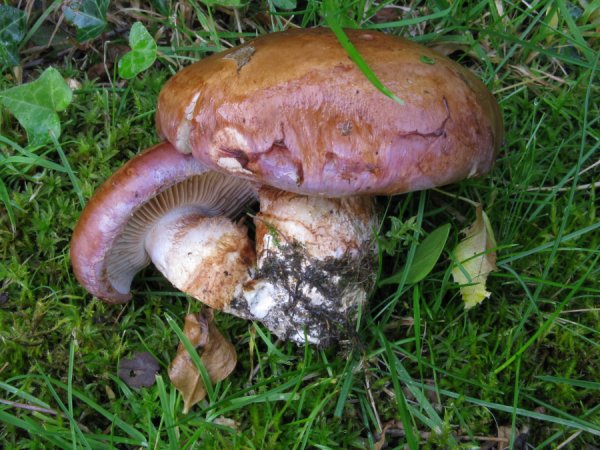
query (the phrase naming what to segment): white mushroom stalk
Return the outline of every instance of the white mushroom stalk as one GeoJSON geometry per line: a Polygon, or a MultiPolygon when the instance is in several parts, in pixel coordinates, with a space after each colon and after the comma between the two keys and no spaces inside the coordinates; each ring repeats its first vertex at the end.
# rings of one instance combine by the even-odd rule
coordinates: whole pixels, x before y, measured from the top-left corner
{"type": "Polygon", "coordinates": [[[374,282],[373,269],[376,252],[374,237],[377,220],[372,198],[367,197],[329,198],[306,196],[269,188],[259,190],[260,212],[255,216],[257,262],[255,274],[238,290],[234,300],[224,309],[232,314],[259,321],[279,337],[301,343],[307,341],[324,347],[340,341],[352,340],[357,313],[364,303],[374,282]]]}

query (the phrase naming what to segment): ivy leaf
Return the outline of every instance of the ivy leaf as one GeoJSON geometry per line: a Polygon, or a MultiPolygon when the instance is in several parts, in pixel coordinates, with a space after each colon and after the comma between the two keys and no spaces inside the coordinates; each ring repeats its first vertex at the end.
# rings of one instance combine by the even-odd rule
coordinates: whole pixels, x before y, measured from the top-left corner
{"type": "Polygon", "coordinates": [[[18,51],[20,43],[25,37],[27,21],[27,17],[24,11],[6,5],[0,4],[0,66],[15,66],[19,64],[19,55],[18,51]]]}
{"type": "Polygon", "coordinates": [[[186,316],[184,326],[183,333],[198,354],[191,355],[183,341],[179,344],[176,355],[169,368],[169,376],[174,386],[181,392],[184,402],[183,412],[187,413],[191,407],[203,399],[208,392],[200,368],[201,367],[212,383],[225,379],[234,370],[237,360],[237,355],[234,347],[219,331],[213,322],[211,313],[204,312],[199,314],[190,314],[186,316]],[[199,356],[201,364],[195,364],[193,360],[199,356]]]}
{"type": "Polygon", "coordinates": [[[129,37],[129,44],[132,50],[124,55],[119,61],[118,66],[119,76],[125,79],[130,79],[134,77],[151,66],[156,59],[157,51],[157,44],[144,26],[140,22],[136,22],[132,26],[129,37]]]}
{"type": "Polygon", "coordinates": [[[464,303],[465,309],[469,309],[490,297],[491,293],[486,290],[486,281],[489,273],[497,269],[496,264],[496,254],[494,250],[496,244],[492,228],[486,213],[478,206],[476,212],[476,220],[468,229],[464,230],[465,239],[458,244],[453,253],[457,263],[452,270],[452,275],[455,282],[461,285],[460,290],[464,303]]]}
{"type": "Polygon", "coordinates": [[[26,131],[30,144],[42,144],[50,141],[50,132],[58,139],[61,132],[60,122],[57,112],[65,110],[72,100],[72,91],[57,70],[53,68],[47,68],[38,79],[32,82],[0,92],[0,101],[17,119],[26,131]]]}
{"type": "Polygon", "coordinates": [[[76,38],[78,42],[83,42],[97,37],[103,32],[107,25],[107,13],[109,0],[69,0],[63,8],[65,19],[71,24],[77,28],[77,33],[76,38]]]}

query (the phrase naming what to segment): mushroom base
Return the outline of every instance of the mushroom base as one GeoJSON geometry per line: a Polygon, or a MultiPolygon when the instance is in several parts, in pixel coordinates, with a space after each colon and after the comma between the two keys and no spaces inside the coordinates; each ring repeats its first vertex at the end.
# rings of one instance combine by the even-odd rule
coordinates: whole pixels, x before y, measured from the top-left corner
{"type": "MultiPolygon", "coordinates": [[[[312,259],[299,244],[280,246],[277,251],[262,259],[261,263],[252,280],[245,283],[241,291],[224,310],[247,319],[259,321],[280,338],[302,344],[306,341],[321,347],[354,342],[356,338],[355,324],[359,309],[363,306],[373,283],[372,273],[374,258],[364,258],[360,260],[349,256],[340,258],[331,257],[321,260],[312,259]]],[[[364,252],[370,256],[371,251],[364,252]]]]}

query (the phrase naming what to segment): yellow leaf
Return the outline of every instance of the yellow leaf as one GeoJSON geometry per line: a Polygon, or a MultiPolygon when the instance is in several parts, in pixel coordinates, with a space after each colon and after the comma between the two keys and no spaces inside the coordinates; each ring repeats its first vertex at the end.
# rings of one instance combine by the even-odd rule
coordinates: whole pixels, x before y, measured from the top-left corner
{"type": "MultiPolygon", "coordinates": [[[[237,361],[237,355],[234,347],[219,331],[213,322],[211,313],[201,313],[186,315],[183,332],[199,353],[200,359],[213,383],[225,379],[233,370],[237,361]]],[[[181,392],[184,402],[183,412],[187,413],[191,407],[203,399],[206,395],[206,389],[199,371],[182,343],[178,347],[176,356],[169,367],[169,377],[176,388],[181,392]]]]}
{"type": "Polygon", "coordinates": [[[486,281],[489,273],[496,269],[496,254],[493,250],[496,246],[494,235],[488,217],[479,205],[476,211],[476,220],[470,227],[463,231],[466,235],[464,240],[460,242],[454,250],[455,261],[460,262],[451,270],[455,282],[461,285],[460,290],[464,303],[465,309],[469,309],[490,297],[491,292],[486,290],[486,281]]]}

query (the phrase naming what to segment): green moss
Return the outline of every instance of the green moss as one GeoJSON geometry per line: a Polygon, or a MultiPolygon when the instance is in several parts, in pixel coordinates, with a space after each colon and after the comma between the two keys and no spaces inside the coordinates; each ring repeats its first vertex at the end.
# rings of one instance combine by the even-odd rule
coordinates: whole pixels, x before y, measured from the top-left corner
{"type": "MultiPolygon", "coordinates": [[[[388,448],[402,447],[406,440],[397,423],[399,416],[394,382],[398,380],[425,448],[450,448],[455,437],[464,446],[482,445],[479,436],[497,437],[498,426],[529,427],[528,443],[553,449],[574,435],[570,448],[597,447],[599,431],[600,328],[597,194],[598,84],[594,58],[593,14],[584,6],[544,0],[526,8],[521,3],[497,2],[421,2],[409,11],[385,7],[393,2],[339,2],[339,8],[354,22],[367,26],[380,22],[384,8],[395,23],[386,30],[438,46],[475,71],[496,93],[505,117],[506,141],[492,174],[444,189],[458,197],[427,192],[427,208],[419,213],[419,194],[396,197],[388,202],[388,214],[403,221],[416,216],[415,228],[429,231],[444,223],[453,224],[446,250],[454,247],[475,213],[458,195],[483,203],[500,245],[498,269],[488,280],[492,298],[466,314],[449,272],[449,262],[441,260],[431,274],[416,286],[388,286],[373,293],[356,350],[345,356],[278,341],[260,326],[217,313],[217,323],[238,349],[238,367],[231,377],[216,387],[217,403],[199,405],[187,416],[181,415],[181,399],[167,383],[168,408],[162,406],[157,387],[133,392],[116,377],[118,360],[138,350],[149,350],[160,360],[163,378],[177,344],[166,321],[166,315],[180,319],[197,305],[173,289],[154,269],[148,268],[134,281],[134,299],[126,305],[110,306],[92,298],[76,281],[69,266],[69,238],[81,210],[77,191],[54,144],[28,150],[63,167],[62,171],[45,168],[35,161],[7,163],[5,158],[20,154],[16,145],[27,146],[26,136],[12,116],[0,109],[0,175],[9,199],[0,198],[0,399],[51,409],[55,412],[35,412],[0,401],[0,440],[5,448],[67,448],[73,445],[106,448],[113,438],[113,447],[170,446],[164,418],[174,417],[181,446],[196,448],[371,448],[381,436],[381,426],[388,425],[388,448]],[[388,341],[399,366],[391,372],[381,339],[388,341]],[[217,423],[217,418],[233,419],[236,430],[217,423]],[[531,337],[550,320],[547,330],[530,343],[531,337]],[[4,203],[8,202],[14,216],[14,232],[4,203]],[[424,394],[415,398],[407,386],[417,386],[424,394]],[[552,315],[567,296],[569,301],[557,317],[552,315]],[[442,435],[430,435],[434,424],[441,424],[442,435]],[[434,16],[415,24],[413,18],[434,16]]],[[[129,82],[85,79],[90,65],[103,61],[103,41],[93,41],[87,50],[73,50],[68,59],[53,47],[37,56],[83,84],[69,108],[60,114],[63,132],[60,143],[84,199],[88,199],[103,180],[135,154],[158,141],[153,118],[158,92],[170,74],[189,61],[214,51],[217,38],[234,45],[240,42],[236,15],[224,8],[206,9],[203,3],[193,2],[191,10],[146,15],[148,29],[159,37],[160,63],[129,82]]],[[[250,2],[236,14],[246,36],[282,28],[287,20],[306,27],[321,23],[320,2],[310,0],[293,12],[280,11],[273,3],[250,2]]],[[[379,277],[388,277],[405,264],[405,255],[386,258],[379,277]]],[[[0,89],[15,85],[15,78],[7,71],[0,76],[0,89]]],[[[41,71],[25,68],[24,80],[34,79],[41,71]]],[[[133,24],[133,13],[121,12],[119,18],[133,24]]],[[[393,236],[386,220],[382,235],[393,236]]],[[[46,20],[51,30],[56,25],[52,14],[46,20]]],[[[395,243],[410,250],[411,240],[395,243]]],[[[122,26],[109,23],[109,32],[122,26]]],[[[112,40],[126,39],[117,32],[112,40]]]]}

